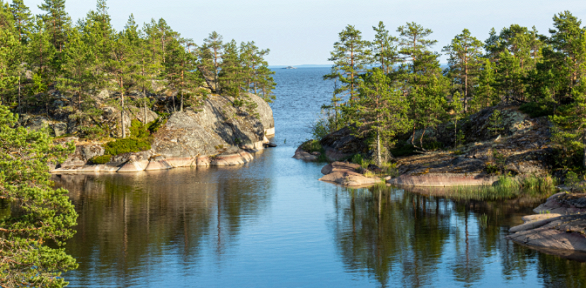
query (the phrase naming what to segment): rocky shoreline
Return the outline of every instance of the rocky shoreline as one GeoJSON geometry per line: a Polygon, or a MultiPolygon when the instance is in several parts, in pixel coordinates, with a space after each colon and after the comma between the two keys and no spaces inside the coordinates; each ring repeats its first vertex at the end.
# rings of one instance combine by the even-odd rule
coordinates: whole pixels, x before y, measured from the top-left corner
{"type": "MultiPolygon", "coordinates": [[[[386,180],[387,184],[415,190],[422,189],[436,189],[441,196],[441,189],[450,189],[455,186],[492,186],[498,181],[498,177],[490,173],[490,166],[499,168],[500,172],[519,178],[528,177],[551,177],[554,160],[553,150],[550,146],[550,125],[546,117],[534,118],[518,110],[518,106],[490,107],[473,115],[462,127],[467,140],[465,144],[457,149],[433,151],[395,158],[396,177],[366,177],[368,170],[359,165],[346,162],[335,162],[347,160],[356,154],[362,154],[369,151],[363,140],[353,136],[347,127],[326,136],[320,141],[321,151],[305,151],[301,147],[309,147],[305,143],[296,150],[294,158],[309,161],[316,161],[320,155],[324,154],[322,158],[331,163],[322,168],[323,177],[318,180],[350,187],[369,187],[386,180]],[[488,119],[497,107],[504,117],[502,135],[495,137],[489,130],[488,119]]],[[[571,257],[582,257],[581,252],[586,252],[586,193],[560,192],[548,198],[546,202],[534,209],[535,215],[524,216],[524,224],[512,228],[507,238],[517,243],[542,250],[548,253],[571,257]]],[[[436,130],[425,130],[432,140],[449,147],[454,136],[452,131],[440,125],[436,130]]]]}
{"type": "Polygon", "coordinates": [[[69,137],[55,140],[62,143],[72,141],[76,142],[76,151],[63,163],[52,168],[50,172],[54,174],[99,173],[125,173],[145,171],[165,170],[182,167],[233,166],[248,163],[254,159],[254,153],[263,149],[276,146],[268,139],[275,134],[273,114],[269,104],[259,97],[250,93],[249,98],[257,104],[255,116],[233,107],[231,97],[216,95],[209,97],[203,106],[196,110],[189,110],[173,113],[162,126],[152,136],[151,149],[146,151],[127,153],[112,156],[109,162],[105,164],[92,164],[91,159],[105,154],[105,150],[102,142],[80,142],[76,137],[69,137]]]}

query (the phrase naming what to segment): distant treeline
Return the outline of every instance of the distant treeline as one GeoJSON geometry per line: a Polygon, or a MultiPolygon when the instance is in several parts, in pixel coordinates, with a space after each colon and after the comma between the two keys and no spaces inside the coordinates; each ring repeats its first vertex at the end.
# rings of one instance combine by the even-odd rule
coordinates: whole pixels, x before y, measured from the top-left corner
{"type": "Polygon", "coordinates": [[[143,108],[158,106],[157,112],[170,113],[183,109],[185,105],[198,106],[210,92],[234,97],[234,106],[251,109],[255,104],[246,97],[248,92],[257,94],[269,102],[274,99],[273,90],[275,83],[271,77],[273,73],[264,59],[270,50],[261,50],[252,42],[238,44],[233,40],[224,44],[221,35],[212,31],[200,46],[183,37],[169,26],[164,19],[154,20],[139,27],[131,14],[122,32],[112,28],[106,0],[98,0],[96,8],[74,24],[65,10],[65,0],[46,0],[39,7],[45,14],[33,15],[22,0],[14,0],[10,3],[0,2],[0,102],[18,113],[68,114],[70,118],[83,123],[91,118],[98,119],[103,112],[95,96],[105,89],[113,93],[106,104],[121,110],[123,119],[126,105],[131,104],[143,108]],[[159,96],[163,93],[170,96],[161,101],[159,96]]]}
{"type": "MultiPolygon", "coordinates": [[[[398,28],[396,36],[391,35],[382,22],[374,28],[376,35],[372,41],[363,40],[360,31],[349,25],[341,32],[329,59],[334,64],[330,73],[324,79],[335,79],[336,87],[331,105],[324,107],[330,110],[332,116],[328,123],[330,129],[336,129],[349,124],[357,128],[356,133],[382,139],[383,146],[378,151],[393,147],[397,135],[409,131],[414,137],[416,130],[433,128],[442,123],[453,122],[457,136],[457,122],[468,115],[503,102],[520,104],[522,109],[534,116],[549,116],[555,126],[553,130],[556,143],[567,159],[583,158],[580,152],[585,148],[586,138],[586,82],[582,81],[586,71],[586,30],[579,19],[566,11],[553,16],[553,28],[549,30],[549,36],[541,34],[535,29],[514,24],[498,32],[493,28],[484,42],[474,37],[467,28],[454,37],[449,45],[443,47],[442,51],[448,58],[448,68],[442,69],[439,62],[441,54],[430,49],[438,42],[431,38],[432,30],[412,22],[398,28]]],[[[424,150],[424,131],[417,138],[413,137],[411,144],[420,150],[424,150]]],[[[373,141],[379,148],[382,141],[373,141]]]]}

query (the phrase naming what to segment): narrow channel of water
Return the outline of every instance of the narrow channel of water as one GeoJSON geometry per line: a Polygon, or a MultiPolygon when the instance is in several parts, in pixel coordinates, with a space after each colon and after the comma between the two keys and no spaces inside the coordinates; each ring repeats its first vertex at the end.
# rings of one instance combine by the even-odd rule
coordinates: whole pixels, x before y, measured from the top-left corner
{"type": "Polygon", "coordinates": [[[586,264],[537,252],[504,239],[509,227],[521,222],[520,217],[529,213],[538,203],[530,199],[485,202],[473,201],[455,201],[388,188],[349,190],[318,181],[322,164],[302,162],[291,158],[298,143],[310,136],[306,128],[329,98],[332,86],[320,79],[328,68],[306,68],[294,70],[276,70],[278,100],[273,105],[277,130],[275,141],[280,147],[259,152],[253,162],[235,168],[179,169],[146,173],[55,177],[56,182],[68,189],[79,214],[77,233],[65,248],[79,261],[80,268],[64,275],[73,287],[185,287],[357,287],[420,286],[448,287],[459,286],[586,286],[586,264]]]}

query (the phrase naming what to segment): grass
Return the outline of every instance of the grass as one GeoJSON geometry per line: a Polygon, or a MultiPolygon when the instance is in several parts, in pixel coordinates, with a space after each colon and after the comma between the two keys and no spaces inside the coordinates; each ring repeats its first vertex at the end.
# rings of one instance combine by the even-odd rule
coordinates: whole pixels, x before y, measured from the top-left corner
{"type": "Polygon", "coordinates": [[[317,160],[319,162],[327,162],[327,159],[325,155],[325,150],[321,145],[319,141],[317,140],[312,139],[305,142],[301,144],[300,148],[305,151],[311,153],[315,152],[319,152],[320,153],[317,160]]]}
{"type": "Polygon", "coordinates": [[[515,198],[522,195],[539,196],[548,196],[554,193],[556,189],[556,180],[550,176],[540,177],[533,175],[523,178],[517,178],[506,176],[500,176],[498,182],[491,186],[487,185],[481,186],[457,186],[444,194],[447,197],[458,200],[498,200],[515,198]]]}

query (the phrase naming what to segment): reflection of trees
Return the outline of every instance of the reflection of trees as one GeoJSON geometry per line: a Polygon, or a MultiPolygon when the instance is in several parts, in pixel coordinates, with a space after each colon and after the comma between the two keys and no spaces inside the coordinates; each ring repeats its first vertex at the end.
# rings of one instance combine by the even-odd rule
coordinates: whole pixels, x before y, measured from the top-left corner
{"type": "Polygon", "coordinates": [[[439,206],[439,202],[432,203],[424,197],[413,194],[382,188],[374,188],[370,190],[357,190],[336,194],[336,216],[333,225],[336,241],[346,267],[350,270],[357,271],[366,268],[384,287],[389,281],[389,272],[401,265],[402,271],[409,272],[403,274],[403,282],[415,286],[430,284],[428,275],[435,269],[441,255],[442,247],[449,235],[448,215],[439,206]],[[435,217],[428,217],[427,214],[433,214],[435,217]]]}
{"type": "Polygon", "coordinates": [[[546,255],[518,245],[504,238],[510,226],[519,224],[520,217],[528,214],[542,199],[521,198],[503,201],[454,201],[440,197],[434,197],[381,187],[365,190],[339,190],[334,196],[335,215],[331,220],[335,240],[346,269],[351,272],[365,271],[384,287],[390,282],[410,286],[434,285],[440,269],[451,274],[454,280],[467,286],[494,281],[490,271],[485,271],[487,265],[499,265],[504,278],[495,281],[507,282],[515,279],[527,277],[528,271],[535,268],[536,258],[540,275],[547,286],[556,284],[552,279],[562,278],[566,286],[582,286],[586,284],[586,265],[554,256],[546,255]]]}
{"type": "Polygon", "coordinates": [[[206,248],[203,244],[214,245],[218,258],[232,245],[240,230],[243,215],[257,217],[266,202],[268,183],[253,178],[225,177],[216,170],[200,170],[178,169],[153,173],[142,173],[130,175],[113,174],[109,175],[63,175],[54,179],[58,185],[67,188],[79,214],[77,232],[74,238],[68,242],[66,249],[80,262],[80,269],[73,272],[69,279],[107,284],[113,279],[90,278],[99,275],[110,275],[123,282],[130,278],[138,266],[148,270],[152,267],[148,264],[163,261],[165,255],[173,254],[176,258],[172,261],[182,261],[185,267],[197,260],[206,248]]]}

